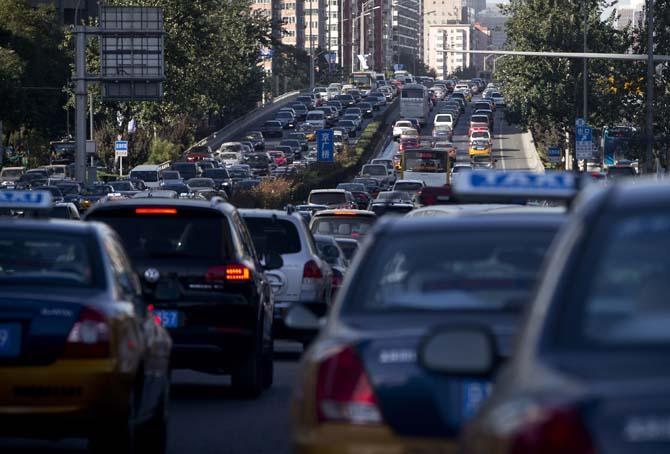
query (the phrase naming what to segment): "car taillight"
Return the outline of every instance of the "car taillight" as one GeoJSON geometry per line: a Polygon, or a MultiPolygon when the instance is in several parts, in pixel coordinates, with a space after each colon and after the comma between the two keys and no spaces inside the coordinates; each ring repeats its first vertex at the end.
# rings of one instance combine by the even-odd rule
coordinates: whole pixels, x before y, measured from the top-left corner
{"type": "Polygon", "coordinates": [[[205,277],[206,282],[211,283],[227,281],[228,282],[249,282],[252,278],[252,274],[250,269],[244,265],[238,264],[230,264],[226,265],[214,266],[208,268],[205,277]]]}
{"type": "Polygon", "coordinates": [[[332,280],[331,278],[333,288],[337,288],[341,286],[343,282],[343,276],[341,272],[336,269],[333,269],[332,280]]]}
{"type": "Polygon", "coordinates": [[[110,329],[107,318],[103,313],[91,308],[84,307],[80,312],[77,320],[72,327],[68,336],[63,356],[69,358],[101,358],[109,356],[110,350],[110,329]]]}
{"type": "Polygon", "coordinates": [[[377,399],[358,356],[352,347],[344,346],[336,350],[322,361],[318,368],[318,374],[316,388],[316,397],[317,413],[319,422],[344,422],[354,424],[378,424],[382,422],[382,418],[377,399]]]}
{"type": "Polygon", "coordinates": [[[549,454],[569,453],[574,454],[595,454],[596,451],[591,438],[586,429],[579,414],[573,408],[551,408],[534,415],[532,422],[521,427],[513,437],[511,454],[532,454],[536,453],[549,454]]]}
{"type": "Polygon", "coordinates": [[[322,272],[319,266],[313,259],[304,264],[303,279],[320,279],[323,277],[322,272]]]}

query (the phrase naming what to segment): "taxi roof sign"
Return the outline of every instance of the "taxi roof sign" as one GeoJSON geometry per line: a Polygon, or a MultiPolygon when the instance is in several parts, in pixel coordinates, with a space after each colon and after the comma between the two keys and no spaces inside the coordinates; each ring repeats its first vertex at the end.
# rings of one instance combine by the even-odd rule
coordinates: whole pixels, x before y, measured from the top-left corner
{"type": "Polygon", "coordinates": [[[51,208],[53,204],[53,200],[51,192],[47,191],[20,191],[12,190],[10,191],[0,191],[0,208],[25,209],[47,209],[51,208]]]}
{"type": "Polygon", "coordinates": [[[460,197],[505,197],[541,199],[559,199],[564,200],[574,198],[578,191],[578,182],[575,174],[566,172],[546,172],[542,173],[518,171],[511,172],[491,171],[468,171],[459,173],[452,183],[453,194],[460,197]]]}

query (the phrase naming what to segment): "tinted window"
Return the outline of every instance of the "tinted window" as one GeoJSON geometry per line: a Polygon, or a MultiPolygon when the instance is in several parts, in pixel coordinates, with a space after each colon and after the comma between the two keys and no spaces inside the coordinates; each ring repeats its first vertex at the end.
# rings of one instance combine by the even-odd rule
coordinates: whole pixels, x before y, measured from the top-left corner
{"type": "Polygon", "coordinates": [[[324,192],[320,193],[314,193],[310,194],[308,203],[312,204],[325,205],[342,204],[346,203],[346,198],[344,192],[324,192]]]}
{"type": "Polygon", "coordinates": [[[425,94],[425,90],[418,88],[404,88],[401,93],[401,97],[404,98],[420,98],[418,99],[424,98],[425,94]]]}
{"type": "Polygon", "coordinates": [[[91,252],[97,249],[94,240],[78,235],[66,234],[54,232],[13,231],[9,229],[0,229],[0,286],[12,284],[87,288],[104,286],[104,279],[99,261],[91,252]]]}
{"type": "Polygon", "coordinates": [[[189,163],[172,163],[172,169],[179,172],[182,177],[183,178],[187,179],[195,177],[197,174],[196,165],[189,163]]]}
{"type": "Polygon", "coordinates": [[[186,193],[190,192],[189,187],[185,184],[169,184],[161,186],[161,190],[168,191],[173,191],[178,193],[178,194],[182,193],[186,193]]]}
{"type": "Polygon", "coordinates": [[[203,174],[204,177],[218,179],[225,179],[229,177],[226,169],[206,169],[203,174]]]}
{"type": "Polygon", "coordinates": [[[272,252],[280,254],[288,254],[299,253],[301,250],[301,244],[299,234],[297,229],[293,223],[289,221],[272,218],[245,216],[244,218],[253,240],[257,253],[261,256],[265,256],[268,252],[272,252]]]}
{"type": "Polygon", "coordinates": [[[528,300],[544,255],[554,235],[554,231],[544,231],[502,230],[498,229],[493,231],[451,232],[447,235],[438,231],[402,236],[402,241],[396,236],[384,236],[372,251],[364,265],[366,279],[358,279],[350,290],[356,293],[357,298],[347,298],[343,309],[347,311],[425,310],[498,310],[508,308],[517,309],[528,300]]]}
{"type": "Polygon", "coordinates": [[[102,196],[107,194],[111,191],[109,187],[107,186],[92,186],[88,187],[84,187],[81,191],[82,195],[93,196],[102,196]]]}
{"type": "Polygon", "coordinates": [[[132,191],[135,189],[130,181],[116,181],[108,183],[108,184],[113,187],[115,191],[132,191]]]}
{"type": "Polygon", "coordinates": [[[402,182],[400,183],[396,183],[394,187],[394,190],[399,191],[417,191],[421,189],[422,189],[423,185],[420,183],[416,182],[402,182]]]}
{"type": "MultiPolygon", "coordinates": [[[[582,342],[592,344],[611,344],[670,343],[670,305],[667,298],[670,290],[670,215],[656,213],[640,214],[606,221],[607,227],[597,236],[599,245],[594,247],[593,257],[596,263],[589,264],[587,274],[578,274],[588,279],[589,288],[585,293],[577,323],[572,324],[571,335],[574,340],[576,326],[582,333],[582,342]]],[[[563,334],[567,336],[567,329],[562,329],[563,334]]]]}
{"type": "MultiPolygon", "coordinates": [[[[184,208],[174,208],[174,214],[137,214],[134,207],[129,209],[107,210],[92,213],[87,219],[104,222],[111,226],[119,235],[129,255],[133,258],[175,258],[220,260],[230,256],[231,249],[229,241],[230,235],[227,221],[219,213],[208,210],[196,210],[184,208]]],[[[149,210],[154,207],[145,207],[149,210]]],[[[169,209],[171,207],[159,207],[169,209]]]]}
{"type": "Polygon", "coordinates": [[[377,219],[370,216],[357,216],[353,217],[349,216],[324,216],[315,218],[310,230],[315,234],[346,236],[354,238],[364,236],[377,219]]]}

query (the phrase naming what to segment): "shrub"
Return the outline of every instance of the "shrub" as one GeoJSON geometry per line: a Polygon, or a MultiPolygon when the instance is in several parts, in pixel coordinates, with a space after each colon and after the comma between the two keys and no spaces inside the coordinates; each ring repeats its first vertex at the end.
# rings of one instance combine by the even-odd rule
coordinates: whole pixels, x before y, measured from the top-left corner
{"type": "Polygon", "coordinates": [[[172,143],[167,140],[158,137],[152,140],[149,149],[148,163],[153,164],[159,164],[168,161],[172,161],[178,159],[180,155],[180,150],[179,146],[172,143]]]}

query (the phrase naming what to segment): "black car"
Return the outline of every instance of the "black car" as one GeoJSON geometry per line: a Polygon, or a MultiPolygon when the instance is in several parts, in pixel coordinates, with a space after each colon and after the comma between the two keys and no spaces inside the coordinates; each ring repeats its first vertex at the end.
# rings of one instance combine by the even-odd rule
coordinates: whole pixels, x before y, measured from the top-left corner
{"type": "Polygon", "coordinates": [[[106,184],[111,185],[115,192],[120,193],[124,195],[132,195],[140,190],[129,180],[116,180],[114,181],[110,181],[106,184]]]}
{"type": "Polygon", "coordinates": [[[219,168],[217,169],[207,169],[203,172],[202,177],[209,178],[213,179],[215,183],[217,188],[225,190],[229,196],[232,192],[233,182],[226,168],[219,168]]]}
{"type": "Polygon", "coordinates": [[[344,108],[344,103],[340,101],[333,99],[335,100],[329,100],[326,104],[327,106],[331,106],[335,107],[338,111],[339,112],[343,111],[345,107],[344,108]]]}
{"type": "Polygon", "coordinates": [[[293,140],[297,140],[299,142],[300,146],[300,151],[303,152],[307,152],[309,148],[308,139],[307,141],[306,134],[303,132],[292,132],[288,134],[287,139],[293,140]]]}
{"type": "Polygon", "coordinates": [[[346,130],[349,137],[355,137],[357,129],[357,126],[355,122],[351,120],[339,120],[336,125],[339,128],[346,130]]]}
{"type": "Polygon", "coordinates": [[[265,147],[265,139],[263,133],[260,131],[250,131],[245,134],[241,140],[241,142],[247,141],[251,143],[253,149],[257,151],[262,151],[265,147]]]}
{"type": "Polygon", "coordinates": [[[95,185],[86,186],[82,188],[79,195],[74,199],[72,201],[77,207],[80,212],[83,212],[87,210],[101,199],[111,193],[115,192],[112,186],[105,184],[93,184],[95,185]]]}
{"type": "Polygon", "coordinates": [[[262,176],[266,176],[270,175],[271,169],[272,160],[267,153],[250,153],[243,156],[244,163],[250,166],[251,170],[255,175],[262,176]]]}
{"type": "Polygon", "coordinates": [[[277,137],[281,138],[283,135],[283,126],[281,122],[277,120],[269,120],[264,122],[264,123],[261,127],[261,131],[265,137],[277,137]]]}
{"type": "Polygon", "coordinates": [[[33,190],[38,191],[48,191],[51,193],[52,199],[54,203],[59,203],[64,201],[64,197],[59,187],[55,186],[38,186],[33,188],[33,190]]]}
{"type": "Polygon", "coordinates": [[[295,155],[299,155],[302,153],[303,149],[301,141],[297,139],[285,139],[280,142],[281,147],[282,146],[286,146],[291,147],[292,151],[295,155]]]}
{"type": "Polygon", "coordinates": [[[355,98],[350,94],[344,94],[340,95],[337,95],[334,100],[341,102],[344,108],[353,106],[357,103],[356,102],[355,98]]]}
{"type": "Polygon", "coordinates": [[[200,176],[201,172],[200,168],[193,162],[180,161],[172,163],[170,169],[174,171],[178,171],[181,177],[186,180],[200,176]]]}
{"type": "Polygon", "coordinates": [[[263,270],[277,268],[283,264],[280,256],[265,257],[265,268],[261,265],[246,225],[234,207],[226,203],[163,199],[140,199],[96,206],[86,217],[87,221],[105,222],[117,232],[130,256],[136,271],[142,278],[142,290],[146,300],[152,304],[164,327],[168,329],[173,339],[172,367],[191,369],[212,373],[232,373],[232,386],[251,396],[256,396],[273,382],[272,332],[273,304],[271,289],[263,270]]]}
{"type": "Polygon", "coordinates": [[[296,102],[304,104],[307,108],[308,110],[312,110],[315,108],[314,101],[312,97],[307,95],[303,95],[296,98],[296,102]]]}
{"type": "Polygon", "coordinates": [[[361,110],[364,118],[370,118],[373,116],[374,112],[374,106],[372,103],[368,102],[362,102],[358,104],[358,106],[361,110]]]}
{"type": "Polygon", "coordinates": [[[300,121],[304,121],[309,111],[309,110],[305,104],[301,102],[297,102],[295,103],[289,104],[289,108],[290,106],[296,113],[296,120],[300,121]]]}

